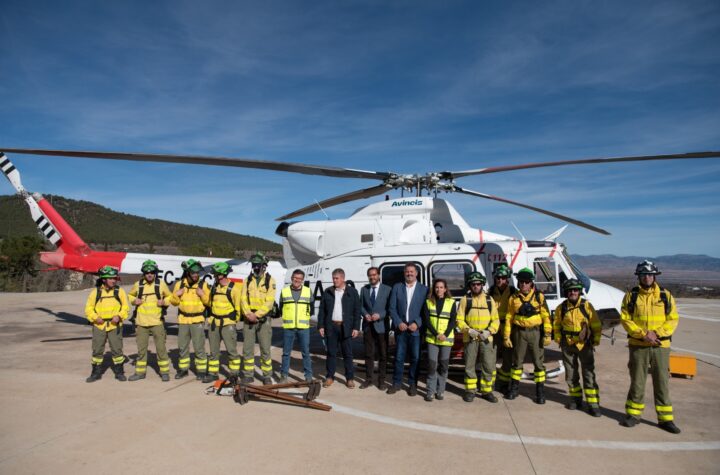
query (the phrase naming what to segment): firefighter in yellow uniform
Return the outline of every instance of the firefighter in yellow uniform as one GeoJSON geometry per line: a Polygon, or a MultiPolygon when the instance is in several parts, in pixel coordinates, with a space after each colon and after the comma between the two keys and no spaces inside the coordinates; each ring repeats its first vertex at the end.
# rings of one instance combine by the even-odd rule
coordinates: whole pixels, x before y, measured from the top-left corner
{"type": "Polygon", "coordinates": [[[232,272],[232,268],[225,261],[213,264],[212,269],[215,276],[215,282],[208,293],[203,288],[196,291],[206,306],[210,308],[208,337],[210,350],[207,376],[203,379],[203,383],[209,383],[217,380],[220,367],[221,341],[224,342],[229,361],[228,366],[230,376],[237,376],[240,368],[240,357],[237,350],[237,330],[236,326],[240,312],[240,286],[231,281],[227,276],[232,272]]]}
{"type": "Polygon", "coordinates": [[[481,372],[480,387],[481,398],[493,403],[497,403],[497,399],[492,392],[496,368],[496,351],[493,345],[494,335],[500,330],[497,303],[485,293],[483,287],[486,282],[485,276],[478,272],[472,272],[467,279],[468,293],[460,300],[457,318],[457,325],[463,335],[465,362],[465,390],[464,401],[469,402],[473,401],[477,387],[476,363],[479,355],[481,372]]]}
{"type": "Polygon", "coordinates": [[[106,341],[110,346],[113,364],[112,368],[116,379],[120,381],[126,381],[123,366],[125,357],[123,353],[122,328],[122,322],[128,318],[128,307],[127,296],[124,290],[118,286],[118,270],[110,266],[105,266],[99,269],[97,287],[93,289],[88,297],[85,308],[86,319],[93,325],[92,334],[92,373],[86,380],[89,384],[102,378],[102,367],[106,341]]]}
{"type": "Polygon", "coordinates": [[[176,282],[169,302],[178,307],[178,346],[179,350],[178,369],[174,379],[180,379],[189,375],[190,361],[190,343],[192,343],[195,354],[195,365],[196,379],[202,380],[206,377],[208,364],[207,355],[205,348],[205,334],[204,330],[205,314],[205,307],[198,293],[199,288],[209,295],[210,287],[199,277],[202,270],[202,264],[193,258],[182,263],[183,273],[180,281],[176,282]]]}
{"type": "Polygon", "coordinates": [[[653,262],[645,260],[636,267],[635,273],[638,277],[640,285],[627,292],[622,302],[621,322],[628,335],[629,357],[629,368],[631,383],[626,402],[626,416],[622,423],[625,427],[633,427],[638,423],[644,408],[644,397],[648,368],[653,380],[653,388],[655,407],[659,427],[676,435],[681,431],[674,423],[673,410],[669,392],[669,362],[671,337],[677,327],[679,320],[675,301],[670,292],[658,285],[655,277],[661,274],[653,262]]]}
{"type": "Polygon", "coordinates": [[[594,370],[594,347],[599,345],[601,338],[601,322],[592,304],[581,297],[583,286],[581,282],[572,278],[564,282],[563,289],[567,298],[555,309],[553,323],[553,333],[554,339],[560,346],[566,374],[565,380],[568,385],[570,400],[566,407],[571,410],[582,409],[583,402],[582,391],[580,384],[580,366],[582,369],[582,376],[585,398],[588,404],[588,413],[594,417],[600,417],[599,398],[599,390],[594,370]]]}
{"type": "Polygon", "coordinates": [[[505,346],[513,349],[513,362],[511,372],[511,384],[504,398],[512,400],[517,397],[523,369],[523,364],[526,352],[530,352],[534,367],[534,381],[536,385],[536,392],[535,403],[540,404],[545,404],[544,386],[546,375],[544,364],[544,347],[550,345],[552,328],[549,316],[549,311],[543,294],[534,287],[534,272],[528,268],[523,268],[516,275],[519,290],[510,297],[503,334],[505,346]]]}
{"type": "MultiPolygon", "coordinates": [[[[493,273],[494,283],[490,288],[488,293],[495,303],[497,308],[501,332],[504,326],[507,310],[510,297],[518,290],[509,283],[513,272],[507,265],[503,264],[497,267],[493,273]]],[[[496,390],[504,394],[508,390],[511,378],[512,356],[512,349],[505,347],[500,335],[492,341],[496,351],[496,361],[499,360],[501,365],[497,372],[497,379],[496,390]]]]}
{"type": "Polygon", "coordinates": [[[260,347],[260,366],[263,376],[263,384],[267,385],[272,383],[272,364],[271,353],[272,323],[271,319],[275,304],[276,284],[274,279],[267,271],[267,260],[262,253],[257,253],[250,258],[252,272],[243,283],[241,294],[241,308],[244,322],[243,329],[243,383],[252,383],[254,379],[254,372],[255,360],[254,355],[256,339],[260,347]]]}
{"type": "Polygon", "coordinates": [[[167,335],[164,325],[164,316],[169,305],[171,293],[165,282],[158,278],[159,269],[156,262],[152,260],[147,260],[142,263],[141,270],[144,278],[135,283],[129,294],[135,307],[137,354],[135,373],[129,378],[130,382],[145,379],[147,368],[149,337],[153,337],[157,354],[158,369],[163,382],[168,382],[170,362],[166,346],[167,335]]]}

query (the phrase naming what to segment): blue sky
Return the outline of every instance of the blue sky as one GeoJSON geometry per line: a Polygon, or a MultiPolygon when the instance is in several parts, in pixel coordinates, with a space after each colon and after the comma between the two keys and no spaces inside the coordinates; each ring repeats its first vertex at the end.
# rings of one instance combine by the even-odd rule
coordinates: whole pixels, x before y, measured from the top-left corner
{"type": "MultiPolygon", "coordinates": [[[[4,0],[0,9],[0,102],[3,111],[0,146],[219,155],[246,157],[408,173],[590,157],[720,150],[720,5],[717,1],[635,2],[544,1],[392,2],[138,2],[27,2],[4,0]]],[[[576,254],[656,255],[700,252],[720,258],[720,159],[540,169],[462,178],[459,185],[569,215],[609,230],[613,236],[601,236],[571,225],[561,239],[576,254]]],[[[375,184],[369,180],[337,179],[252,170],[11,155],[30,190],[89,200],[128,213],[220,228],[274,239],[275,217],[314,201],[375,184]]],[[[565,223],[512,206],[454,194],[448,198],[473,226],[515,236],[514,222],[527,238],[542,238],[565,223]]],[[[342,218],[371,199],[327,209],[330,218],[342,218]]],[[[10,184],[0,184],[0,193],[12,193],[10,184]]],[[[317,212],[308,219],[325,219],[317,212]]]]}

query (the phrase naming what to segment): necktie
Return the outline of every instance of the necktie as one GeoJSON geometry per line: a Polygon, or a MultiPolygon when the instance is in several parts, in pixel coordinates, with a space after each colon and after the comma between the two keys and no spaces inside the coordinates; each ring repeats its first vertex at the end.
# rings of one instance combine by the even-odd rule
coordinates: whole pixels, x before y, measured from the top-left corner
{"type": "Polygon", "coordinates": [[[376,299],[376,289],[373,287],[370,298],[370,302],[372,306],[374,306],[376,299]]]}

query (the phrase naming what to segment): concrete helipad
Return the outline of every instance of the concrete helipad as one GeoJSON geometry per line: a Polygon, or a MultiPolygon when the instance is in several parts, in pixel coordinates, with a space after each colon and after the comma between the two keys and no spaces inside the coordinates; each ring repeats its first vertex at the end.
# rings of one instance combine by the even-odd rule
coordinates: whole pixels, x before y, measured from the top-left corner
{"type": "MultiPolygon", "coordinates": [[[[108,370],[100,382],[85,384],[90,368],[90,329],[82,315],[86,292],[38,294],[0,294],[0,473],[204,473],[235,471],[269,473],[553,473],[610,473],[641,470],[653,473],[718,473],[720,446],[720,301],[679,299],[681,322],[673,342],[674,349],[697,354],[699,375],[693,380],[671,378],[671,393],[680,435],[670,435],[656,428],[650,381],[647,389],[645,418],[637,428],[629,429],[619,426],[629,382],[624,334],[618,330],[614,346],[605,338],[596,354],[603,418],[595,419],[582,412],[565,410],[566,386],[563,379],[548,382],[548,404],[539,407],[528,398],[535,388],[524,381],[519,399],[493,405],[478,399],[470,405],[462,401],[462,373],[453,371],[445,401],[424,402],[422,397],[408,397],[404,392],[389,396],[375,388],[349,390],[339,383],[321,393],[321,399],[335,407],[328,413],[254,400],[242,407],[227,397],[205,396],[205,386],[191,378],[163,383],[152,370],[145,381],[119,383],[108,370]]],[[[324,359],[318,338],[313,339],[313,359],[316,376],[324,375],[324,359]]],[[[168,318],[173,364],[177,361],[175,316],[168,318]]],[[[136,352],[135,337],[125,337],[125,353],[133,362],[136,352]]],[[[275,329],[273,359],[278,368],[280,329],[275,329]]],[[[547,351],[548,368],[556,366],[557,348],[553,346],[547,351]]],[[[293,354],[292,374],[300,377],[300,354],[293,354]]],[[[128,362],[126,372],[131,375],[134,367],[128,362]]],[[[365,372],[357,371],[359,383],[365,372]]]]}

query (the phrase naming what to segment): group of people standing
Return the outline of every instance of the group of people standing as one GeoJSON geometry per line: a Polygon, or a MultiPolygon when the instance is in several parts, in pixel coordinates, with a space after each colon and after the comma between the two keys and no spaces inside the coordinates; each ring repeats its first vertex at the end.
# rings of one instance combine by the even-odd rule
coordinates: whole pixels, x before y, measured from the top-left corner
{"type": "MultiPolygon", "coordinates": [[[[407,395],[417,396],[421,340],[427,345],[427,381],[424,401],[444,400],[451,350],[457,337],[463,339],[465,366],[463,400],[469,403],[478,395],[487,402],[498,403],[494,389],[511,401],[518,396],[525,355],[531,355],[536,404],[546,404],[544,350],[554,339],[561,349],[568,387],[568,410],[582,409],[585,401],[589,415],[600,417],[600,396],[594,370],[594,349],[601,341],[601,322],[591,303],[582,297],[583,285],[577,279],[568,279],[562,284],[566,297],[551,315],[542,292],[534,287],[534,272],[527,267],[515,273],[518,288],[511,285],[512,270],[501,264],[493,270],[493,283],[486,292],[486,276],[476,271],[466,277],[466,292],[456,301],[444,279],[434,279],[431,290],[419,281],[416,264],[407,262],[403,270],[404,280],[391,287],[380,282],[379,268],[367,269],[368,284],[358,289],[346,282],[343,269],[332,271],[333,285],[323,291],[318,306],[317,328],[326,348],[326,372],[323,387],[334,385],[338,350],[342,353],[346,387],[355,388],[355,368],[351,341],[363,333],[366,374],[361,390],[374,385],[391,395],[401,391],[406,359],[409,359],[407,395]],[[392,381],[385,381],[391,329],[396,349],[392,381]]],[[[183,263],[184,274],[171,291],[159,278],[156,262],[148,261],[142,264],[143,279],[135,283],[129,294],[135,307],[138,354],[132,381],[145,378],[149,337],[154,337],[161,380],[168,381],[170,362],[165,343],[164,313],[169,305],[178,306],[178,380],[189,375],[191,341],[195,354],[195,375],[206,384],[219,378],[221,341],[228,354],[228,371],[231,376],[240,376],[241,360],[237,348],[237,322],[243,321],[242,383],[254,382],[256,341],[260,347],[260,367],[263,384],[271,384],[273,369],[271,355],[272,317],[282,318],[283,352],[278,382],[287,382],[293,345],[297,339],[302,354],[304,378],[308,381],[314,379],[310,351],[310,321],[316,305],[302,270],[294,270],[289,285],[281,289],[279,303],[275,305],[276,283],[267,272],[267,260],[259,253],[251,258],[253,273],[238,286],[227,278],[232,268],[224,261],[211,266],[216,280],[211,287],[199,276],[203,266],[193,258],[183,263]],[[207,326],[210,354],[205,353],[205,330],[207,326]]],[[[659,426],[671,433],[680,433],[674,421],[668,386],[669,340],[677,326],[678,315],[673,297],[654,280],[660,272],[654,264],[646,260],[635,268],[640,284],[627,293],[622,304],[621,321],[629,336],[631,382],[623,425],[633,428],[644,410],[643,398],[648,369],[652,375],[659,426]]],[[[101,379],[105,342],[110,344],[115,378],[124,382],[121,323],[128,318],[129,310],[127,295],[117,284],[117,270],[107,265],[99,270],[99,285],[89,294],[85,314],[93,326],[92,372],[87,382],[101,379]]]]}

